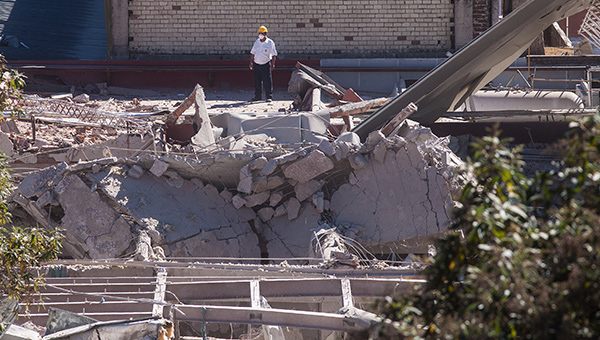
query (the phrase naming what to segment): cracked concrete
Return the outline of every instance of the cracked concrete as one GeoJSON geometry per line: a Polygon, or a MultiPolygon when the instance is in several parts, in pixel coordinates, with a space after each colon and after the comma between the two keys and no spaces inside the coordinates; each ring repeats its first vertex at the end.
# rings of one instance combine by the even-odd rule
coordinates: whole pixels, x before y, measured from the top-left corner
{"type": "Polygon", "coordinates": [[[197,159],[173,155],[156,156],[148,155],[126,159],[113,158],[69,166],[65,164],[32,174],[19,185],[19,191],[30,200],[42,200],[41,209],[48,209],[52,204],[61,206],[65,215],[57,222],[71,234],[66,240],[84,248],[83,252],[93,258],[119,257],[135,251],[138,238],[152,239],[152,247],[161,246],[167,257],[302,257],[308,255],[312,234],[324,223],[334,225],[371,251],[384,253],[398,251],[402,240],[413,239],[445,231],[449,224],[453,203],[451,193],[459,184],[453,176],[453,169],[461,162],[447,147],[448,139],[438,138],[416,124],[408,122],[401,130],[402,136],[385,137],[379,133],[371,135],[364,144],[358,144],[351,133],[336,141],[309,145],[288,153],[209,154],[197,159]],[[50,189],[55,196],[45,194],[50,189]]]}

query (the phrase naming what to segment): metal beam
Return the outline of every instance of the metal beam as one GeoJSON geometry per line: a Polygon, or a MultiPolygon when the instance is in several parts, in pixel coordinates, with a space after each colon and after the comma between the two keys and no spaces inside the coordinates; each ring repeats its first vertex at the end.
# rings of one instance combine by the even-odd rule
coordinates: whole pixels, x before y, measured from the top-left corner
{"type": "MultiPolygon", "coordinates": [[[[199,300],[240,299],[250,299],[252,295],[250,286],[251,280],[241,280],[239,281],[172,282],[167,283],[167,292],[174,294],[181,301],[199,300]]],[[[260,284],[260,288],[256,287],[265,298],[286,297],[310,297],[333,296],[343,296],[341,279],[303,279],[255,281],[260,284]]],[[[347,279],[354,296],[360,297],[367,296],[383,296],[392,294],[409,288],[416,283],[422,283],[422,280],[386,279],[347,279]]]]}
{"type": "Polygon", "coordinates": [[[355,318],[339,314],[291,310],[281,309],[275,309],[243,307],[215,306],[185,305],[178,305],[173,307],[177,309],[176,316],[177,321],[251,324],[272,325],[286,327],[295,327],[307,329],[312,329],[327,330],[345,332],[356,332],[365,330],[365,320],[355,318]]]}
{"type": "Polygon", "coordinates": [[[530,0],[497,24],[461,49],[455,54],[415,83],[404,92],[365,120],[353,130],[364,140],[370,132],[379,129],[411,102],[417,105],[419,110],[410,117],[426,126],[431,125],[442,115],[459,107],[465,99],[491,81],[508,67],[524,52],[543,30],[559,20],[588,8],[593,0],[530,0]]]}

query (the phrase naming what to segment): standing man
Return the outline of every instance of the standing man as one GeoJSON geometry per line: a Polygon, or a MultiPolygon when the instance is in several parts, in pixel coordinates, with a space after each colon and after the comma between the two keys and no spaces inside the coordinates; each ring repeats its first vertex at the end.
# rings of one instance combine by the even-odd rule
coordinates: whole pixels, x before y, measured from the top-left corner
{"type": "Polygon", "coordinates": [[[255,41],[251,51],[250,70],[254,70],[254,76],[255,94],[251,101],[259,101],[262,97],[262,88],[264,87],[267,102],[271,102],[273,89],[272,82],[272,76],[271,72],[275,67],[275,62],[277,54],[275,43],[267,37],[268,30],[265,26],[261,26],[258,30],[258,39],[255,41]]]}

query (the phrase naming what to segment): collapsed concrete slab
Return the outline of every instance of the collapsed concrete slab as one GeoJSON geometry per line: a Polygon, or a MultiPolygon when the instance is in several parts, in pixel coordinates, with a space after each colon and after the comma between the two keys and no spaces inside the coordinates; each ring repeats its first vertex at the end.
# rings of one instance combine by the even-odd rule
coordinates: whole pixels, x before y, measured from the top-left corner
{"type": "Polygon", "coordinates": [[[31,174],[19,186],[19,193],[27,199],[18,202],[25,208],[39,201],[37,219],[51,214],[50,209],[62,211],[62,215],[54,215],[54,222],[69,232],[66,241],[80,251],[72,257],[106,258],[127,256],[143,249],[143,258],[153,257],[152,249],[158,246],[167,257],[300,257],[308,255],[311,237],[325,223],[337,227],[339,232],[353,238],[373,252],[387,253],[396,251],[398,241],[443,232],[448,226],[453,205],[452,190],[459,187],[452,170],[462,162],[447,147],[448,139],[435,137],[431,131],[407,120],[400,130],[401,136],[386,137],[375,133],[362,145],[351,136],[332,142],[307,145],[291,152],[247,153],[242,154],[221,152],[196,159],[173,155],[136,157],[124,159],[113,158],[69,166],[65,164],[31,174]]]}

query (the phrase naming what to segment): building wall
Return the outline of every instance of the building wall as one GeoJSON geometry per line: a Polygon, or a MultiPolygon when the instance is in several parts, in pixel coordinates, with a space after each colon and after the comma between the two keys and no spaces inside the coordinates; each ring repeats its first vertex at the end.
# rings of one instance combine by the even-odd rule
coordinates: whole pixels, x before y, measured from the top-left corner
{"type": "Polygon", "coordinates": [[[284,1],[244,0],[196,1],[128,0],[129,52],[136,54],[152,54],[214,56],[232,56],[247,55],[256,36],[256,31],[261,24],[269,28],[269,36],[276,42],[279,53],[284,56],[333,56],[392,57],[428,55],[442,55],[453,47],[454,9],[453,0],[301,0],[284,1]]]}
{"type": "Polygon", "coordinates": [[[475,38],[487,30],[491,25],[491,5],[489,0],[473,0],[473,38],[475,38]]]}

